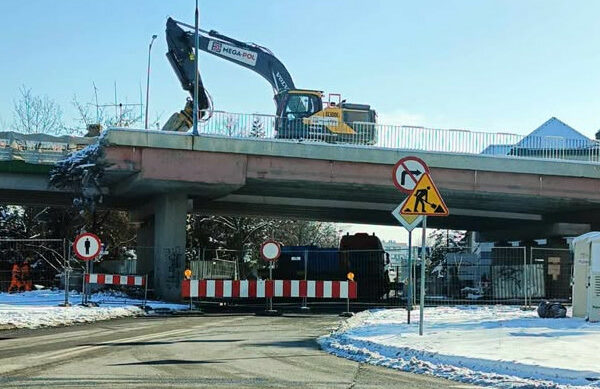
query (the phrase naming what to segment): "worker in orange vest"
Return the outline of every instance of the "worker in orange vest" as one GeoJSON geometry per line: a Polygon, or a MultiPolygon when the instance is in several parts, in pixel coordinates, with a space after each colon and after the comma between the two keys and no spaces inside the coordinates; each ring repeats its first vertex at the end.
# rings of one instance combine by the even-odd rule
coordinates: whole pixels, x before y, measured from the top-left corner
{"type": "Polygon", "coordinates": [[[11,273],[11,282],[8,291],[10,293],[17,291],[17,292],[21,289],[22,285],[21,280],[21,270],[19,265],[15,262],[13,265],[11,273]]]}
{"type": "Polygon", "coordinates": [[[32,283],[30,270],[30,266],[28,260],[26,259],[23,263],[21,267],[21,277],[22,289],[23,287],[25,291],[31,291],[32,289],[32,283]]]}

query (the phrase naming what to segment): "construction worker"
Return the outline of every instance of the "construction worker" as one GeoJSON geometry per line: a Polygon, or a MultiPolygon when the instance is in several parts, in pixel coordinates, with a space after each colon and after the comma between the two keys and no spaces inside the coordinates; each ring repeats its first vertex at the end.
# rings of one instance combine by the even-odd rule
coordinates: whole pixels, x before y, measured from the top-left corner
{"type": "Polygon", "coordinates": [[[25,291],[31,291],[32,289],[32,282],[31,278],[30,267],[28,259],[26,259],[21,266],[21,283],[22,289],[23,287],[25,291]]]}
{"type": "Polygon", "coordinates": [[[17,262],[16,261],[13,265],[11,273],[11,282],[8,291],[10,293],[17,291],[17,292],[21,289],[22,285],[21,280],[21,269],[17,262]]]}

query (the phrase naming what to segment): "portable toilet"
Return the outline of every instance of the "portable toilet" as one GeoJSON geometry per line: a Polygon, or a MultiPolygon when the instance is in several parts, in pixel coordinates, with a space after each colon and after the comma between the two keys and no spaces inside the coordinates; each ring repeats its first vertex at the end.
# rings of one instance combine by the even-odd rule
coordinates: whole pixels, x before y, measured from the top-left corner
{"type": "Polygon", "coordinates": [[[586,317],[588,310],[588,289],[590,264],[592,253],[592,245],[600,248],[600,232],[589,232],[573,239],[571,246],[574,253],[574,263],[572,289],[572,299],[573,317],[586,317]]]}
{"type": "Polygon", "coordinates": [[[587,294],[587,317],[590,322],[596,322],[600,321],[600,241],[596,241],[592,243],[591,250],[591,260],[589,270],[589,276],[587,294]]]}

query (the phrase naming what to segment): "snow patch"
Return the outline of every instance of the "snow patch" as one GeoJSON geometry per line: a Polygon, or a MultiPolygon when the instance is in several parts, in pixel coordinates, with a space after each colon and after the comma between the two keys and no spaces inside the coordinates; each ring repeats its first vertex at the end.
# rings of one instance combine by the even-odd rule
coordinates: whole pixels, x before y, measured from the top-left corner
{"type": "MultiPolygon", "coordinates": [[[[109,319],[144,315],[145,311],[140,306],[144,301],[129,298],[125,295],[117,292],[102,292],[92,295],[90,300],[98,304],[98,307],[85,307],[76,305],[82,301],[79,292],[72,291],[69,296],[70,303],[74,305],[67,307],[57,306],[64,301],[64,290],[37,290],[17,294],[0,293],[0,329],[21,328],[34,328],[64,326],[82,323],[86,323],[109,319]]],[[[147,305],[154,309],[158,308],[177,309],[186,309],[185,305],[165,303],[158,301],[148,301],[147,305]]]]}
{"type": "Polygon", "coordinates": [[[539,319],[535,312],[521,310],[517,307],[499,306],[429,307],[425,312],[425,336],[418,336],[418,320],[406,325],[406,311],[402,309],[364,311],[342,323],[332,334],[318,338],[322,348],[332,354],[358,361],[384,366],[410,372],[432,375],[466,383],[504,388],[600,388],[600,366],[597,362],[596,345],[600,345],[600,324],[592,324],[578,318],[556,319],[539,319]]]}

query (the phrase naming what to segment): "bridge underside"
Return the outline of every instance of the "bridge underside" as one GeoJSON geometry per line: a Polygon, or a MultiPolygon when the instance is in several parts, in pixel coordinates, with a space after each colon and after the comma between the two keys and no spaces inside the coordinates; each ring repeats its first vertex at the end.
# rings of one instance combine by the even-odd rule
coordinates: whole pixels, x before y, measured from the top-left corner
{"type": "MultiPolygon", "coordinates": [[[[171,300],[178,300],[180,279],[185,263],[185,219],[188,212],[242,216],[256,216],[398,226],[390,212],[407,196],[393,186],[391,176],[393,164],[402,157],[414,154],[429,163],[433,177],[450,211],[450,217],[430,217],[428,227],[460,229],[480,232],[485,240],[520,240],[572,236],[600,228],[600,171],[597,165],[580,162],[568,162],[405,151],[229,138],[201,137],[143,131],[110,130],[104,140],[104,161],[109,165],[101,181],[102,190],[106,193],[102,206],[130,211],[132,222],[139,223],[138,246],[152,247],[139,262],[140,270],[152,275],[157,293],[171,300]]],[[[73,194],[48,187],[47,172],[30,172],[0,169],[0,201],[11,204],[70,205],[73,194]]]]}

